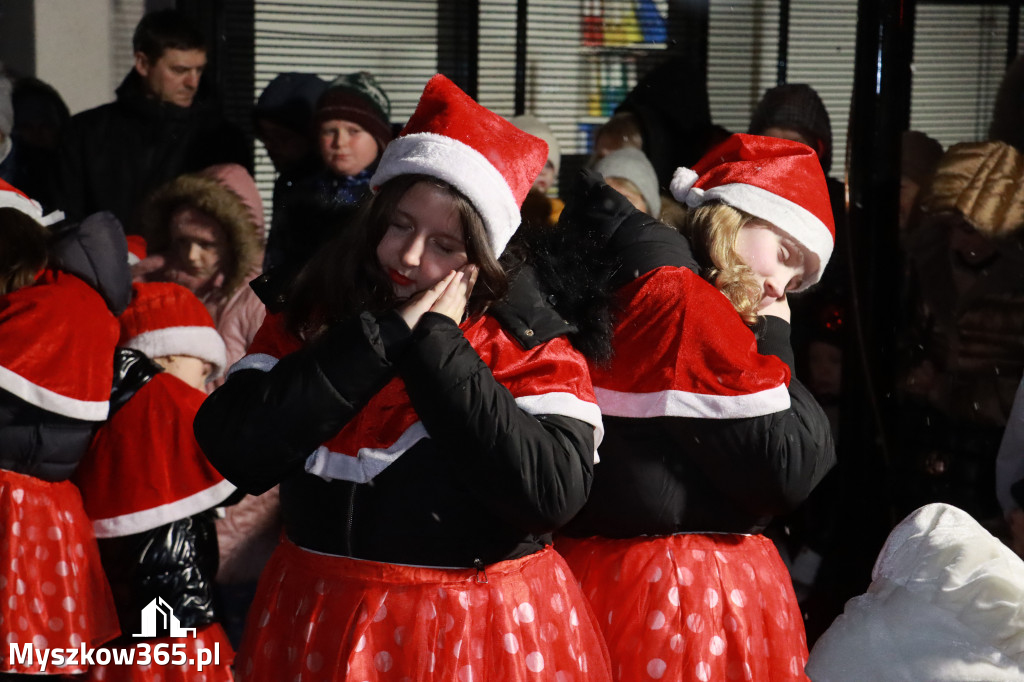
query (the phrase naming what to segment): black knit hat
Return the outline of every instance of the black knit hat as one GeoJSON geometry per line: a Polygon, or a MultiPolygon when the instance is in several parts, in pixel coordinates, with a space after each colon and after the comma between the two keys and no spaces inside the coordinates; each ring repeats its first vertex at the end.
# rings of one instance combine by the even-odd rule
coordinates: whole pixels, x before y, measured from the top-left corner
{"type": "Polygon", "coordinates": [[[830,171],[832,158],[832,134],[829,116],[823,102],[815,90],[806,84],[784,84],[767,90],[752,115],[748,133],[762,135],[766,129],[773,127],[789,128],[795,130],[810,141],[818,154],[822,167],[826,174],[830,171]]]}
{"type": "Polygon", "coordinates": [[[378,143],[379,151],[383,150],[393,137],[392,129],[389,121],[390,111],[390,101],[373,76],[367,72],[358,72],[338,77],[330,83],[317,102],[313,120],[317,126],[325,121],[341,119],[356,123],[372,135],[378,143]]]}

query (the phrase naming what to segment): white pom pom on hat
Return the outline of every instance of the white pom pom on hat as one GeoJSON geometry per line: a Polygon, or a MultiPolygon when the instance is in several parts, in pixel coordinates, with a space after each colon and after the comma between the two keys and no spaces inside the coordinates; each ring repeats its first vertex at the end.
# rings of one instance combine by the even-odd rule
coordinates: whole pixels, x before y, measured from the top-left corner
{"type": "Polygon", "coordinates": [[[823,170],[815,151],[802,143],[778,138],[744,134],[733,134],[706,154],[693,168],[677,168],[669,187],[674,198],[692,208],[713,201],[720,201],[773,224],[792,238],[817,261],[817,267],[806,272],[802,289],[818,281],[832,254],[835,238],[835,229],[830,200],[823,170]]]}

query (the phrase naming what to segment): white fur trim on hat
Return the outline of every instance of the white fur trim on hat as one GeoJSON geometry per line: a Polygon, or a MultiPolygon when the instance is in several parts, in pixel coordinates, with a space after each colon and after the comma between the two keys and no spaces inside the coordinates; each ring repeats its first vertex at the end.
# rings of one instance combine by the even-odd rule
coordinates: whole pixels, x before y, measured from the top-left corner
{"type": "Polygon", "coordinates": [[[830,230],[810,211],[800,205],[760,187],[741,183],[728,183],[702,191],[694,187],[676,200],[684,201],[690,208],[717,200],[746,212],[768,222],[789,235],[808,253],[816,258],[817,262],[807,268],[804,288],[818,281],[832,254],[834,243],[830,230]]]}
{"type": "Polygon", "coordinates": [[[0,208],[13,208],[27,215],[43,226],[50,226],[63,219],[66,215],[61,211],[55,211],[44,215],[42,207],[38,202],[20,193],[8,190],[0,192],[0,208]]]}
{"type": "Polygon", "coordinates": [[[434,133],[424,132],[401,136],[392,141],[385,150],[377,169],[370,181],[373,188],[377,189],[387,181],[400,175],[421,174],[436,177],[450,184],[466,196],[481,216],[495,257],[500,256],[521,222],[520,210],[506,179],[485,156],[471,146],[449,137],[434,133]]]}
{"type": "Polygon", "coordinates": [[[212,364],[214,369],[208,380],[216,378],[224,371],[226,364],[226,348],[222,338],[215,328],[206,326],[181,326],[165,328],[144,332],[120,344],[125,347],[137,350],[152,358],[180,355],[193,356],[212,364]]]}

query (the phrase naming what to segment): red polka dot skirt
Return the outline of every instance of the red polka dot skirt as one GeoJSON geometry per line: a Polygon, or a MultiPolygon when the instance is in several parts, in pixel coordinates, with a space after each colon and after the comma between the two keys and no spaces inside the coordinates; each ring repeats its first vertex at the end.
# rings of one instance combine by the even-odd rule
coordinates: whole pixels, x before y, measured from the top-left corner
{"type": "MultiPolygon", "coordinates": [[[[15,662],[8,656],[10,643],[31,644],[37,649],[93,647],[112,639],[120,633],[111,592],[101,565],[98,549],[77,488],[69,481],[54,483],[0,469],[0,647],[0,672],[39,673],[40,664],[15,662]]],[[[86,671],[86,665],[61,667],[61,673],[71,674],[86,671]]]]}
{"type": "Polygon", "coordinates": [[[198,628],[195,636],[139,639],[133,647],[121,646],[120,649],[134,648],[133,665],[93,665],[83,680],[90,682],[231,682],[234,678],[231,668],[234,652],[221,624],[215,623],[198,628]],[[165,666],[154,660],[155,646],[164,645],[162,649],[170,658],[165,666]],[[140,646],[143,642],[149,645],[149,663],[138,663],[142,658],[140,646]],[[213,652],[219,653],[217,665],[208,663],[200,669],[195,662],[202,660],[212,660],[213,652]],[[174,645],[183,645],[182,649],[174,649],[174,645]],[[184,659],[184,665],[177,664],[184,659]]]}
{"type": "Polygon", "coordinates": [[[487,566],[484,571],[411,567],[316,554],[286,541],[279,546],[263,573],[235,668],[244,682],[315,682],[347,680],[351,682],[611,682],[609,663],[599,628],[563,559],[550,547],[530,556],[487,566]]]}
{"type": "Polygon", "coordinates": [[[592,538],[581,540],[561,538],[555,543],[579,579],[606,637],[615,680],[626,682],[670,681],[675,682],[741,681],[770,682],[808,680],[803,671],[808,655],[803,623],[787,569],[771,541],[761,535],[681,534],[672,536],[623,539],[592,538]]]}

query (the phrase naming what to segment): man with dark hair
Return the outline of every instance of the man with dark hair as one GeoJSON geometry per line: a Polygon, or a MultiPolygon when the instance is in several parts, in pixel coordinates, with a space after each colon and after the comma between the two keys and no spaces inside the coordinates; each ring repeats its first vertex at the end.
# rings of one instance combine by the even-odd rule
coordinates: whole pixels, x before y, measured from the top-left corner
{"type": "Polygon", "coordinates": [[[140,20],[133,37],[134,67],[117,89],[115,101],[73,116],[62,140],[53,194],[55,207],[63,210],[73,220],[101,210],[110,210],[119,218],[129,235],[140,231],[139,208],[145,197],[157,187],[183,173],[197,171],[214,164],[235,162],[252,171],[251,144],[239,129],[225,120],[201,86],[201,77],[206,64],[206,44],[202,33],[187,17],[173,8],[149,13],[140,20]]]}

